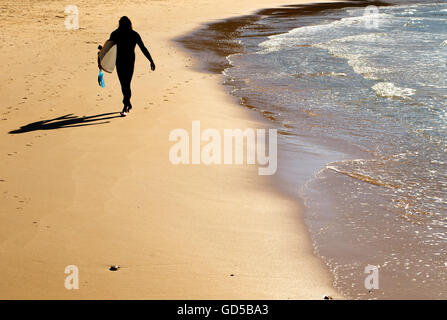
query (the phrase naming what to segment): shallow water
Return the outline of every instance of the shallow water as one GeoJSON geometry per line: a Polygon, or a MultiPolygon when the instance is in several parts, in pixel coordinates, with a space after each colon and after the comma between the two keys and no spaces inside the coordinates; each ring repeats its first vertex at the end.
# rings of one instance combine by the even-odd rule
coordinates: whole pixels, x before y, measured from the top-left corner
{"type": "MultiPolygon", "coordinates": [[[[257,16],[235,19],[210,27],[209,39],[218,33],[219,50],[203,56],[213,71],[223,70],[232,94],[240,98],[243,104],[260,112],[279,128],[280,140],[279,182],[290,193],[304,200],[306,207],[306,218],[316,249],[334,273],[336,287],[350,298],[447,298],[447,64],[447,2],[394,1],[394,5],[365,9],[365,3],[355,2],[344,7],[335,5],[320,6],[311,10],[301,6],[283,10],[271,9],[261,11],[257,16]],[[364,287],[366,265],[379,267],[379,290],[369,290],[364,287]],[[222,56],[227,58],[227,64],[218,61],[222,56]]],[[[187,41],[191,49],[195,41],[187,41]]]]}

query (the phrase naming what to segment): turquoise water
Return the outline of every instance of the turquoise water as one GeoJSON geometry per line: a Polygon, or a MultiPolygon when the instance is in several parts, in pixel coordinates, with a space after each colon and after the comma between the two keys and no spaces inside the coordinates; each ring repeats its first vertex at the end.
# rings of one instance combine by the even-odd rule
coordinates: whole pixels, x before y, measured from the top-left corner
{"type": "Polygon", "coordinates": [[[336,286],[346,295],[356,298],[447,298],[447,180],[447,3],[430,3],[426,2],[374,8],[365,13],[365,8],[348,8],[324,11],[317,15],[298,17],[266,17],[240,30],[239,40],[247,52],[227,57],[233,67],[225,70],[227,84],[233,84],[233,93],[275,122],[282,133],[280,142],[288,158],[280,168],[298,196],[304,199],[307,207],[306,218],[317,250],[334,273],[336,286]],[[363,287],[364,267],[369,264],[379,266],[381,289],[370,292],[363,287]],[[312,176],[299,173],[304,162],[314,164],[312,176]]]}

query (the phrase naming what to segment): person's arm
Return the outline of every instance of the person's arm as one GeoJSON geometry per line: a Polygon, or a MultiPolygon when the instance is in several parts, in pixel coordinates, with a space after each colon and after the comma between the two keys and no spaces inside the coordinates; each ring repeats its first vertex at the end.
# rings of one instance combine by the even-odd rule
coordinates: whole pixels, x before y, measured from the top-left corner
{"type": "Polygon", "coordinates": [[[148,50],[145,46],[139,34],[137,34],[137,43],[143,53],[148,60],[150,61],[151,65],[151,70],[154,71],[155,69],[155,64],[148,50]]]}
{"type": "Polygon", "coordinates": [[[111,40],[115,42],[116,44],[116,30],[114,31],[110,34],[109,40],[111,40]]]}

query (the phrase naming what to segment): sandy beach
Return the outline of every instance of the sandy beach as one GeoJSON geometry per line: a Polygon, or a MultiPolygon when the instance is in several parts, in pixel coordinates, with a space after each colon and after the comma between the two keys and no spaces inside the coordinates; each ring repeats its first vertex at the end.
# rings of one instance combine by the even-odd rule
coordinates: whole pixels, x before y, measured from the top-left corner
{"type": "Polygon", "coordinates": [[[221,86],[221,76],[196,71],[197,62],[173,40],[210,21],[253,12],[257,9],[291,3],[284,0],[214,1],[210,0],[166,1],[37,1],[7,1],[0,4],[0,56],[2,61],[0,87],[0,164],[0,299],[321,299],[326,295],[340,297],[331,286],[332,277],[322,261],[313,254],[312,245],[296,200],[280,193],[274,186],[271,176],[259,176],[254,165],[173,165],[169,160],[169,133],[176,128],[191,130],[192,120],[200,120],[202,128],[268,128],[269,124],[261,116],[242,107],[221,86]],[[116,73],[105,75],[106,88],[97,86],[96,47],[107,39],[123,14],[129,16],[155,60],[158,69],[151,73],[149,63],[136,47],[136,64],[132,87],[134,108],[127,118],[119,118],[122,96],[116,73]],[[64,7],[70,3],[79,7],[79,30],[66,30],[64,7]],[[79,290],[67,290],[64,286],[66,265],[79,267],[79,290]],[[115,273],[108,270],[110,265],[120,265],[115,273]]]}

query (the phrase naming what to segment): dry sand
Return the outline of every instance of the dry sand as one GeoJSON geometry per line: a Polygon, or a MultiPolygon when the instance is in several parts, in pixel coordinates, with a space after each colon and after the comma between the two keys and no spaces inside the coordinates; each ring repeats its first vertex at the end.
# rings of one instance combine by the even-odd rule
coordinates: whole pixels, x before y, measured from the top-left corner
{"type": "Polygon", "coordinates": [[[169,161],[169,132],[176,128],[190,129],[192,120],[200,120],[203,128],[264,128],[269,125],[253,112],[239,106],[221,87],[221,77],[194,71],[192,58],[171,40],[211,20],[249,13],[258,8],[291,3],[283,0],[213,1],[209,0],[167,1],[32,1],[6,0],[0,4],[0,58],[2,62],[0,76],[0,265],[0,298],[5,299],[101,299],[105,298],[184,299],[246,298],[251,299],[320,299],[325,295],[338,296],[331,286],[331,276],[321,261],[315,256],[296,201],[278,193],[272,186],[271,177],[258,176],[256,166],[174,166],[169,161]],[[149,64],[138,49],[133,85],[133,111],[128,118],[119,118],[115,112],[120,111],[122,97],[116,73],[105,76],[106,88],[102,90],[97,84],[96,47],[107,39],[121,15],[128,15],[153,55],[158,70],[149,72],[149,64]],[[68,3],[77,5],[80,12],[80,30],[65,30],[63,9],[68,3]],[[64,287],[64,270],[67,265],[77,265],[80,272],[80,289],[68,291],[64,287]],[[69,115],[76,117],[95,117],[53,124],[38,123],[27,127],[22,134],[7,133],[32,123],[69,115]],[[108,271],[108,265],[121,265],[117,272],[108,271]]]}

